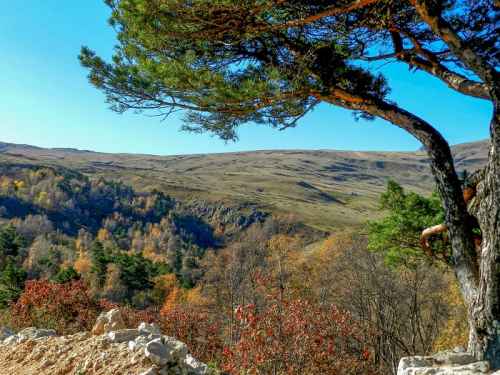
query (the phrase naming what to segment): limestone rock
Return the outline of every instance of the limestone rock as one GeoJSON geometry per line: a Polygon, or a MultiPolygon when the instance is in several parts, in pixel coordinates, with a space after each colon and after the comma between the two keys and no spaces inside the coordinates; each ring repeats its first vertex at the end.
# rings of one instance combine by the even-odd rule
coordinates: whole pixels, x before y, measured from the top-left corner
{"type": "Polygon", "coordinates": [[[123,330],[112,331],[107,334],[107,339],[112,343],[119,343],[128,342],[132,340],[134,340],[139,336],[141,335],[140,331],[136,329],[121,329],[123,330]]]}
{"type": "Polygon", "coordinates": [[[57,336],[54,330],[27,328],[16,334],[6,329],[0,329],[0,339],[3,332],[5,338],[0,346],[0,374],[41,375],[83,374],[106,375],[110,374],[149,375],[214,375],[219,373],[193,357],[184,343],[172,337],[162,335],[158,326],[154,324],[142,323],[135,329],[117,328],[124,326],[122,317],[118,310],[112,310],[100,316],[94,328],[94,333],[103,332],[98,335],[93,335],[89,332],[82,332],[68,336],[57,336]]]}
{"type": "Polygon", "coordinates": [[[1,327],[0,330],[0,341],[2,341],[9,337],[14,335],[15,334],[13,331],[6,327],[1,327]]]}
{"type": "Polygon", "coordinates": [[[16,335],[12,335],[3,340],[2,344],[7,345],[17,344],[18,342],[19,337],[16,335]]]}
{"type": "Polygon", "coordinates": [[[157,375],[158,373],[157,369],[154,367],[152,367],[150,368],[144,372],[143,372],[139,375],[157,375]]]}
{"type": "Polygon", "coordinates": [[[205,364],[199,361],[193,357],[189,354],[187,354],[184,360],[184,364],[185,368],[189,371],[190,374],[197,375],[204,375],[208,374],[208,366],[205,364]]]}
{"type": "Polygon", "coordinates": [[[159,327],[154,323],[151,324],[143,322],[138,326],[138,330],[142,333],[140,334],[150,335],[148,334],[157,335],[161,335],[161,331],[159,327]]]}
{"type": "Polygon", "coordinates": [[[436,363],[443,365],[463,365],[470,364],[476,362],[476,359],[470,354],[464,351],[457,352],[455,351],[444,351],[446,352],[441,352],[434,355],[432,357],[436,363]]]}
{"type": "Polygon", "coordinates": [[[182,342],[172,337],[167,336],[163,336],[162,341],[165,345],[169,354],[170,357],[176,360],[181,361],[185,358],[188,353],[188,349],[186,345],[182,342]]]}
{"type": "Polygon", "coordinates": [[[137,351],[137,350],[145,348],[148,343],[157,338],[152,338],[145,336],[137,336],[134,341],[129,341],[128,346],[129,350],[132,351],[137,351]]]}
{"type": "Polygon", "coordinates": [[[102,313],[98,318],[92,330],[92,335],[102,335],[112,331],[115,331],[127,328],[124,322],[123,317],[119,309],[113,309],[109,311],[102,313]]]}
{"type": "Polygon", "coordinates": [[[27,338],[28,339],[36,339],[46,337],[52,337],[57,335],[54,329],[39,329],[34,327],[30,327],[22,330],[18,333],[18,336],[27,338]]]}
{"type": "Polygon", "coordinates": [[[450,375],[454,374],[473,375],[490,374],[490,368],[489,363],[485,361],[478,362],[472,355],[462,351],[448,351],[441,352],[431,356],[418,356],[402,358],[399,364],[398,371],[398,375],[450,375]]]}
{"type": "Polygon", "coordinates": [[[55,331],[51,329],[38,329],[33,327],[29,327],[24,329],[18,333],[11,335],[4,339],[2,343],[5,345],[9,345],[18,344],[28,340],[36,340],[44,338],[53,337],[57,335],[55,331]]]}
{"type": "Polygon", "coordinates": [[[163,343],[161,339],[156,339],[146,344],[144,353],[146,357],[150,359],[152,363],[161,366],[165,365],[172,360],[172,358],[167,348],[163,343]]]}

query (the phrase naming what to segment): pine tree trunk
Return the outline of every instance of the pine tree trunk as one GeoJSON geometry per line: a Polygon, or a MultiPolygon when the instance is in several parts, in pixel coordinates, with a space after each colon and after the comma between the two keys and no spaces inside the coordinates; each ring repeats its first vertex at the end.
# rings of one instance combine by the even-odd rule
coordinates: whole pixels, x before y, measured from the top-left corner
{"type": "Polygon", "coordinates": [[[477,255],[480,268],[480,276],[477,295],[469,306],[469,321],[470,327],[469,350],[479,359],[488,359],[494,369],[500,369],[500,135],[499,104],[496,100],[494,114],[491,124],[491,144],[488,164],[485,171],[484,180],[478,185],[476,214],[482,233],[481,253],[477,255]]]}

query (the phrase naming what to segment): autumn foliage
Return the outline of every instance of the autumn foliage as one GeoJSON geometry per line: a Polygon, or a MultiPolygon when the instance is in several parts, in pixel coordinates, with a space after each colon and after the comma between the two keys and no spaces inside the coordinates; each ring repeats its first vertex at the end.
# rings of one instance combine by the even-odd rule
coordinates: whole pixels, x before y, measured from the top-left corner
{"type": "Polygon", "coordinates": [[[199,358],[208,363],[214,363],[219,361],[223,351],[223,343],[221,333],[222,326],[219,319],[211,314],[209,310],[202,308],[200,309],[194,306],[178,306],[162,312],[160,320],[160,325],[164,333],[177,338],[187,344],[192,354],[197,358],[199,358]]]}
{"type": "Polygon", "coordinates": [[[269,296],[268,305],[260,311],[255,305],[240,306],[235,313],[240,324],[239,338],[235,344],[224,351],[224,369],[233,374],[247,373],[256,374],[364,374],[376,373],[370,370],[370,354],[359,340],[359,329],[348,314],[332,306],[322,306],[298,299],[288,300],[281,300],[276,296],[269,296]]]}
{"type": "Polygon", "coordinates": [[[31,280],[26,283],[25,290],[16,303],[11,306],[11,315],[13,325],[20,328],[31,326],[49,328],[55,329],[60,334],[74,333],[83,330],[90,330],[96,319],[101,309],[100,305],[92,298],[88,289],[82,281],[74,281],[63,284],[54,283],[46,280],[31,280]]]}
{"type": "MultiPolygon", "coordinates": [[[[441,270],[424,263],[415,263],[413,267],[388,268],[383,254],[366,251],[366,239],[354,233],[340,232],[311,245],[291,218],[275,217],[254,225],[214,249],[201,240],[198,250],[187,245],[201,239],[196,235],[204,226],[181,215],[170,215],[154,222],[140,222],[140,212],[127,217],[127,210],[121,209],[104,219],[93,231],[78,230],[77,237],[54,231],[54,226],[47,216],[37,215],[15,220],[0,231],[0,257],[7,266],[0,281],[1,291],[11,291],[0,314],[0,324],[18,330],[26,327],[51,328],[64,335],[90,330],[100,312],[121,308],[127,327],[134,328],[142,321],[158,323],[165,335],[173,336],[184,342],[196,358],[230,374],[272,374],[276,375],[315,374],[396,374],[399,357],[417,354],[426,354],[435,348],[445,348],[464,341],[463,303],[448,291],[450,282],[441,270]],[[446,290],[446,299],[440,292],[429,294],[429,290],[446,290]],[[26,283],[19,276],[26,271],[26,283]]],[[[29,192],[21,187],[17,193],[29,192]]]]}
{"type": "Polygon", "coordinates": [[[158,322],[159,318],[159,312],[155,309],[138,309],[128,306],[115,303],[105,300],[99,300],[99,306],[102,311],[108,311],[117,308],[121,310],[124,322],[127,327],[136,327],[142,322],[152,323],[153,322],[158,322]]]}

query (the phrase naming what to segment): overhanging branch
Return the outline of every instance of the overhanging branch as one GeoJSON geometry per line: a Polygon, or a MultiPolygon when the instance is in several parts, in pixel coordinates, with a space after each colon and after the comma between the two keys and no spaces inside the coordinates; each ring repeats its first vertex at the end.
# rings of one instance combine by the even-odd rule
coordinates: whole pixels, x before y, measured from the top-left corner
{"type": "Polygon", "coordinates": [[[453,158],[448,144],[441,134],[433,127],[421,118],[393,104],[377,98],[365,97],[351,93],[339,88],[334,88],[329,95],[323,95],[319,93],[313,93],[313,95],[325,101],[348,109],[362,111],[386,120],[410,133],[425,146],[431,161],[431,166],[446,213],[446,224],[449,229],[453,252],[453,262],[456,274],[462,284],[467,285],[465,298],[469,302],[474,300],[478,286],[478,271],[474,243],[471,230],[468,226],[468,214],[459,180],[453,165],[453,158]]]}
{"type": "Polygon", "coordinates": [[[412,43],[415,48],[409,49],[403,49],[403,41],[400,30],[393,28],[391,31],[391,36],[395,52],[395,58],[412,66],[415,66],[441,80],[451,88],[463,94],[486,100],[491,100],[488,84],[471,80],[463,75],[453,71],[448,68],[440,62],[437,54],[423,47],[419,41],[414,36],[409,33],[403,33],[412,43]]]}
{"type": "Polygon", "coordinates": [[[449,23],[442,17],[441,10],[437,5],[433,4],[428,0],[409,0],[421,18],[431,29],[438,36],[446,43],[456,56],[457,56],[480,78],[489,85],[498,85],[499,75],[487,62],[465,43],[449,23]]]}

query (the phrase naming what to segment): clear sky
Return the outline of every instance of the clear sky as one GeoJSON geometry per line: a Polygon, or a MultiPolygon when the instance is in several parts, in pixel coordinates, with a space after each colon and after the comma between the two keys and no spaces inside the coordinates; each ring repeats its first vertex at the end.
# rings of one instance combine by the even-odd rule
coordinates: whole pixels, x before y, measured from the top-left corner
{"type": "MultiPolygon", "coordinates": [[[[108,11],[102,0],[18,0],[6,2],[0,15],[0,141],[30,144],[45,147],[69,147],[99,151],[162,154],[176,154],[237,151],[263,149],[331,149],[366,150],[416,150],[420,144],[404,132],[382,121],[356,121],[350,112],[325,105],[321,106],[302,120],[298,127],[283,132],[250,124],[240,129],[240,142],[227,144],[209,135],[201,135],[179,132],[180,122],[174,118],[161,122],[156,118],[133,114],[118,115],[108,109],[102,94],[87,83],[85,70],[80,67],[77,57],[81,46],[86,44],[103,56],[110,56],[115,43],[113,30],[107,25],[108,11]]],[[[405,65],[391,64],[379,68],[386,74],[393,89],[392,96],[401,106],[418,114],[436,126],[452,144],[484,139],[488,137],[488,126],[491,109],[488,102],[466,97],[452,91],[437,80],[422,73],[410,73],[405,65]]]]}

